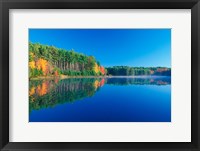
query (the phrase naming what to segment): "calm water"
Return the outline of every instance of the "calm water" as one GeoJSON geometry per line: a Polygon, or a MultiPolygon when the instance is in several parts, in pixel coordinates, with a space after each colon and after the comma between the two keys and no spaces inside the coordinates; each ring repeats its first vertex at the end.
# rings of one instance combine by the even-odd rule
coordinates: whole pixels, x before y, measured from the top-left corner
{"type": "Polygon", "coordinates": [[[29,86],[29,121],[32,122],[171,122],[171,77],[139,77],[135,78],[131,77],[119,77],[117,78],[73,78],[61,80],[56,79],[54,80],[46,80],[30,81],[29,86]]]}

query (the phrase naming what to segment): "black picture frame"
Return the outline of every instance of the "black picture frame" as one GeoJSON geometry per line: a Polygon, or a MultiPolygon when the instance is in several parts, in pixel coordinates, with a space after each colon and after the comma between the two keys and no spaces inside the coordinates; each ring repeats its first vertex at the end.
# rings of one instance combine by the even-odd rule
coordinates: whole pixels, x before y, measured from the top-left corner
{"type": "MultiPolygon", "coordinates": [[[[0,110],[0,139],[0,148],[5,151],[10,150],[14,151],[15,150],[62,150],[141,150],[161,150],[165,151],[170,150],[183,151],[200,151],[200,104],[199,100],[200,94],[198,91],[200,86],[200,82],[199,78],[200,74],[200,4],[199,0],[98,0],[94,1],[90,0],[0,0],[0,34],[1,32],[0,41],[0,110]],[[191,85],[192,115],[191,120],[192,118],[191,127],[192,125],[191,135],[192,137],[191,142],[141,142],[134,143],[122,142],[116,143],[118,142],[85,142],[55,142],[51,143],[45,142],[9,142],[9,73],[9,9],[191,9],[191,52],[192,50],[191,67],[192,70],[191,75],[191,85]]],[[[181,50],[180,55],[181,57],[181,50]]]]}

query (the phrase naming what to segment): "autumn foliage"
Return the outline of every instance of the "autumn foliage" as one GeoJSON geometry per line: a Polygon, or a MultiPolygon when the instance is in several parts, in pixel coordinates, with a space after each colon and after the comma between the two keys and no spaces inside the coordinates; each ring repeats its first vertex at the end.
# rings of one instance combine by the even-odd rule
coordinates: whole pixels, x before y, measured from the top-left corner
{"type": "Polygon", "coordinates": [[[30,53],[31,60],[29,62],[29,66],[30,74],[31,78],[33,76],[45,76],[51,73],[51,66],[48,61],[42,58],[40,58],[34,57],[36,56],[32,53],[30,53]]]}
{"type": "Polygon", "coordinates": [[[94,68],[95,73],[98,73],[99,72],[99,68],[97,64],[98,63],[95,63],[94,68]]]}
{"type": "Polygon", "coordinates": [[[61,49],[51,46],[43,45],[36,43],[37,44],[29,43],[29,77],[32,78],[32,77],[45,76],[51,75],[52,76],[58,76],[61,74],[71,76],[94,76],[105,75],[105,70],[95,58],[94,56],[87,56],[81,53],[76,52],[73,50],[67,50],[61,49]]]}
{"type": "Polygon", "coordinates": [[[36,61],[36,66],[38,70],[42,70],[43,74],[43,75],[47,75],[49,73],[48,66],[48,61],[44,59],[41,58],[36,61]]]}
{"type": "Polygon", "coordinates": [[[95,73],[101,75],[105,75],[105,68],[102,66],[98,66],[97,63],[95,63],[94,68],[95,73]]]}
{"type": "Polygon", "coordinates": [[[104,75],[105,75],[105,69],[102,65],[100,68],[100,72],[104,75]]]}
{"type": "Polygon", "coordinates": [[[31,61],[30,63],[29,61],[29,67],[32,69],[36,68],[35,63],[35,61],[31,61]]]}

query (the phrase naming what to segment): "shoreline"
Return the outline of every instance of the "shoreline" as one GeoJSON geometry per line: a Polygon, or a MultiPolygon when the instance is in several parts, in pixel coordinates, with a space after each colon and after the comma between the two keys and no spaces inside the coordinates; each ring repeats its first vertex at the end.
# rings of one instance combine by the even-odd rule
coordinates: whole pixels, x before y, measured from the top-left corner
{"type": "Polygon", "coordinates": [[[29,78],[29,80],[36,80],[51,79],[61,79],[76,78],[106,78],[111,76],[70,76],[62,75],[60,76],[45,76],[39,77],[29,78]]]}
{"type": "Polygon", "coordinates": [[[138,78],[155,77],[172,77],[170,76],[154,75],[146,75],[130,76],[71,76],[61,75],[59,76],[45,76],[39,77],[29,78],[29,80],[42,80],[55,79],[59,79],[63,80],[61,79],[77,78],[127,78],[131,77],[138,78]]]}

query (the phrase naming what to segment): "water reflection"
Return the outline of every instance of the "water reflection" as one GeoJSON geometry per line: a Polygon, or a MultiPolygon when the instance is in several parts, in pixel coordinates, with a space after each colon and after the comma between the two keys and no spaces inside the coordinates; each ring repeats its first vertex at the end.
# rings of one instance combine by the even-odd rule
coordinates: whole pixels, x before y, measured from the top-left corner
{"type": "Polygon", "coordinates": [[[47,108],[56,106],[57,104],[72,103],[75,101],[80,100],[84,98],[93,96],[99,89],[105,85],[103,84],[116,85],[159,85],[167,85],[171,84],[171,78],[169,77],[140,77],[136,78],[130,77],[123,78],[125,77],[120,77],[116,78],[72,78],[60,80],[59,79],[49,80],[38,80],[30,81],[29,84],[29,113],[33,110],[39,110],[43,108],[47,108]]]}
{"type": "Polygon", "coordinates": [[[129,77],[123,78],[125,77],[108,78],[106,82],[106,84],[121,85],[167,85],[171,84],[171,77],[166,76],[160,77],[161,76],[154,77],[148,76],[144,77],[146,76],[142,77],[129,77]]]}

